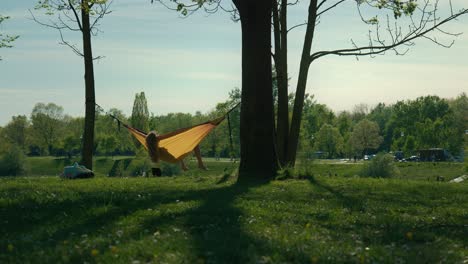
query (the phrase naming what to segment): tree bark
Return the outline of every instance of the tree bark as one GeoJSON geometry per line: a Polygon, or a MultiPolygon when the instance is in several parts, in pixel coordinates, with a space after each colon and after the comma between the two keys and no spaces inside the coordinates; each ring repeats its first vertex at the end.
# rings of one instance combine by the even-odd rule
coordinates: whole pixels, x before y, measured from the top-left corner
{"type": "Polygon", "coordinates": [[[85,77],[85,119],[83,140],[82,159],[82,164],[92,171],[92,162],[94,146],[94,133],[95,111],[95,93],[94,80],[93,59],[91,41],[91,35],[89,13],[86,7],[89,6],[88,0],[82,0],[82,9],[81,13],[82,19],[83,52],[84,57],[85,77]]]}
{"type": "Polygon", "coordinates": [[[287,165],[286,155],[287,151],[289,131],[289,117],[288,94],[288,78],[287,55],[287,0],[282,0],[279,17],[279,23],[274,24],[280,28],[274,30],[275,36],[275,43],[279,42],[279,48],[277,49],[275,44],[276,67],[278,88],[278,102],[277,125],[277,145],[279,162],[281,166],[287,165]],[[275,35],[278,34],[278,37],[275,35]]]}
{"type": "Polygon", "coordinates": [[[278,163],[275,147],[274,118],[273,106],[271,48],[271,16],[272,0],[232,0],[239,11],[242,31],[242,88],[241,99],[242,101],[240,122],[241,158],[239,172],[239,179],[254,178],[262,178],[266,179],[271,178],[276,174],[278,163]]]}
{"type": "Polygon", "coordinates": [[[295,165],[297,150],[298,149],[299,135],[303,109],[308,72],[311,62],[310,56],[312,43],[313,40],[317,15],[317,0],[310,0],[310,3],[308,11],[308,21],[302,54],[301,58],[300,67],[294,105],[288,144],[287,157],[286,157],[288,165],[293,166],[295,165]]]}

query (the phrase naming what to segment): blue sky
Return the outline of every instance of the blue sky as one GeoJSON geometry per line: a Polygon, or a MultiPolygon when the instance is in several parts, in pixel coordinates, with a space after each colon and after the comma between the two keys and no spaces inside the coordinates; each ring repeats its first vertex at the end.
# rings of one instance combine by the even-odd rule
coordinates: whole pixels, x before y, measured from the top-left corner
{"type": "MultiPolygon", "coordinates": [[[[106,57],[95,62],[96,96],[97,102],[105,108],[115,107],[130,115],[135,93],[145,91],[150,111],[157,115],[172,112],[205,112],[227,98],[229,91],[241,85],[241,35],[240,24],[231,21],[229,14],[221,12],[211,15],[200,12],[186,19],[158,4],[151,5],[149,0],[114,0],[112,7],[113,12],[102,20],[100,28],[102,32],[93,39],[94,54],[106,57]]],[[[449,98],[468,91],[468,15],[443,28],[455,32],[465,31],[464,35],[459,36],[451,49],[441,48],[426,40],[421,40],[404,56],[395,56],[391,53],[374,58],[326,57],[314,62],[310,70],[307,92],[315,95],[318,102],[326,104],[336,111],[349,110],[359,103],[374,105],[379,102],[389,103],[431,94],[449,98]]],[[[64,107],[65,113],[74,116],[84,116],[84,71],[82,59],[65,46],[59,45],[59,33],[51,29],[43,27],[30,20],[28,9],[33,9],[36,0],[1,0],[0,13],[12,17],[0,26],[1,32],[20,36],[13,49],[0,49],[0,78],[0,126],[5,125],[13,115],[23,114],[29,116],[34,105],[39,102],[52,102],[64,107]]],[[[351,47],[350,39],[365,45],[368,29],[360,20],[354,4],[350,1],[323,18],[317,31],[313,50],[351,47]]],[[[303,29],[296,29],[289,34],[289,68],[291,91],[295,89],[304,33],[303,29]]],[[[304,22],[306,18],[307,1],[301,1],[299,5],[289,10],[289,25],[304,22]]],[[[81,36],[77,33],[67,33],[65,37],[79,46],[81,36]]],[[[466,0],[452,0],[456,8],[460,8],[466,0]]],[[[441,0],[441,7],[447,7],[446,0],[441,0]]],[[[225,5],[230,6],[230,2],[225,0],[225,5]]],[[[444,41],[446,36],[437,36],[444,41]]]]}

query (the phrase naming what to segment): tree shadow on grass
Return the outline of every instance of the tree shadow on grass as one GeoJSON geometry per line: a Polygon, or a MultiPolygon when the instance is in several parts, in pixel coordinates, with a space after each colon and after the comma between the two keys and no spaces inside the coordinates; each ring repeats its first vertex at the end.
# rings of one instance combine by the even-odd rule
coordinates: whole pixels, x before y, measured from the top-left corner
{"type": "Polygon", "coordinates": [[[320,189],[328,192],[334,195],[334,196],[341,205],[346,208],[353,211],[364,211],[365,209],[365,203],[361,200],[351,196],[347,196],[332,188],[332,187],[325,184],[315,179],[315,177],[311,176],[306,178],[307,179],[311,185],[312,185],[320,189]]]}
{"type": "MultiPolygon", "coordinates": [[[[429,215],[425,211],[434,211],[433,204],[423,200],[427,197],[414,193],[407,194],[407,189],[400,190],[406,195],[398,195],[398,193],[380,193],[377,189],[367,197],[363,197],[366,193],[359,190],[354,194],[346,195],[320,180],[311,177],[307,181],[313,186],[332,195],[331,199],[336,200],[338,205],[349,210],[349,214],[355,217],[349,217],[349,221],[340,220],[338,225],[334,225],[332,221],[323,221],[319,218],[315,223],[336,236],[335,240],[352,240],[356,239],[360,242],[357,246],[365,245],[370,248],[378,247],[387,249],[384,255],[384,259],[399,259],[409,263],[452,262],[460,261],[460,252],[454,251],[453,246],[467,244],[468,229],[462,216],[455,220],[439,219],[433,218],[429,220],[429,215]],[[416,207],[414,215],[410,215],[412,206],[416,207]],[[410,202],[404,200],[411,198],[410,202]],[[373,203],[370,207],[368,203],[373,203]],[[397,251],[397,256],[393,255],[397,251]]],[[[339,207],[328,210],[341,211],[339,207]]],[[[384,184],[379,188],[385,188],[384,184]]]]}
{"type": "MultiPolygon", "coordinates": [[[[115,242],[117,225],[125,218],[151,209],[170,205],[177,201],[197,202],[200,206],[174,212],[144,216],[141,221],[134,222],[135,227],[119,238],[121,246],[130,245],[141,239],[143,234],[173,225],[176,221],[189,236],[188,256],[183,256],[184,261],[191,262],[201,259],[213,263],[233,263],[256,262],[263,256],[267,256],[272,252],[278,252],[291,261],[301,262],[308,258],[296,252],[288,252],[248,233],[243,226],[243,211],[235,205],[235,199],[266,183],[262,181],[250,181],[219,186],[213,185],[213,188],[181,190],[168,188],[164,189],[153,188],[145,189],[145,193],[138,189],[105,189],[101,191],[78,192],[76,199],[41,201],[31,199],[23,200],[20,205],[14,204],[0,208],[2,215],[7,216],[0,230],[0,247],[5,248],[12,242],[16,250],[10,254],[0,254],[0,262],[12,263],[31,262],[41,263],[86,261],[93,262],[89,247],[96,247],[102,252],[108,250],[109,245],[115,242]],[[70,256],[65,259],[59,254],[53,253],[68,241],[74,244],[69,246],[74,253],[67,252],[70,256]],[[104,241],[91,241],[96,236],[104,241]]],[[[137,259],[145,255],[148,261],[148,252],[133,257],[137,259]]]]}

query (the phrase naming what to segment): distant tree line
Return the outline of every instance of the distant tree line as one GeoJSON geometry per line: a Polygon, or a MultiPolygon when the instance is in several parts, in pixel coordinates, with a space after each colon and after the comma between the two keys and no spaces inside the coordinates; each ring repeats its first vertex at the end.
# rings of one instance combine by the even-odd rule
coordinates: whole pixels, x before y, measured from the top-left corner
{"type": "Polygon", "coordinates": [[[320,150],[327,158],[348,157],[361,157],[366,154],[371,154],[384,151],[404,151],[405,155],[417,154],[417,150],[428,148],[445,148],[455,156],[461,155],[466,141],[465,131],[468,127],[468,96],[464,93],[453,99],[443,99],[437,96],[428,96],[420,97],[414,100],[400,101],[391,105],[380,103],[371,109],[365,104],[356,105],[352,111],[344,111],[336,114],[325,105],[316,103],[311,96],[305,101],[300,141],[300,152],[308,156],[320,150]]]}
{"type": "MultiPolygon", "coordinates": [[[[435,96],[420,97],[414,100],[400,101],[391,105],[380,103],[371,108],[363,104],[355,106],[353,110],[335,113],[326,105],[317,103],[311,95],[305,100],[298,156],[305,158],[313,157],[317,152],[322,153],[324,158],[361,157],[366,154],[402,150],[407,155],[416,154],[418,149],[435,147],[447,149],[455,156],[460,155],[466,142],[465,132],[468,128],[468,97],[464,93],[453,99],[445,99],[435,96]]],[[[84,118],[65,115],[63,107],[50,103],[38,103],[34,107],[30,116],[13,116],[10,122],[0,129],[1,141],[6,143],[0,146],[0,155],[15,150],[31,156],[64,156],[70,158],[80,155],[83,142],[83,126],[84,118]]],[[[106,113],[98,109],[95,124],[96,139],[93,150],[96,155],[106,156],[125,155],[135,155],[141,147],[123,127],[119,128],[117,123],[109,114],[114,115],[122,121],[145,131],[155,130],[160,134],[201,123],[221,116],[232,107],[239,102],[241,96],[239,88],[230,92],[229,99],[216,105],[214,109],[206,113],[171,113],[163,115],[150,114],[144,92],[136,95],[131,116],[125,116],[121,110],[113,108],[106,113]]],[[[230,130],[227,120],[211,133],[201,144],[202,155],[206,157],[240,157],[239,127],[240,108],[230,114],[230,130]],[[232,139],[232,148],[230,141],[230,134],[232,139]]]]}
{"type": "MultiPolygon", "coordinates": [[[[10,122],[0,129],[0,135],[1,141],[6,143],[0,145],[0,155],[15,149],[21,150],[25,154],[31,156],[62,156],[79,159],[83,143],[83,130],[84,118],[65,115],[63,107],[52,103],[36,103],[29,117],[23,115],[13,116],[10,122]]],[[[117,155],[135,155],[141,148],[140,144],[133,140],[131,135],[123,126],[119,126],[115,119],[110,116],[115,116],[123,122],[139,129],[146,131],[154,130],[161,134],[173,131],[180,128],[195,125],[223,115],[231,108],[239,102],[240,96],[240,89],[235,89],[229,93],[231,97],[226,102],[218,103],[214,109],[204,114],[198,111],[194,115],[187,113],[171,113],[164,115],[149,114],[145,94],[141,93],[136,95],[131,116],[126,116],[121,110],[113,108],[106,112],[98,108],[96,112],[95,127],[96,138],[93,150],[96,155],[107,156],[111,157],[117,155]]],[[[229,129],[227,120],[219,125],[203,142],[201,146],[202,154],[209,157],[239,157],[239,107],[230,113],[230,119],[231,129],[229,129]],[[233,140],[232,147],[229,138],[230,132],[233,140]]]]}

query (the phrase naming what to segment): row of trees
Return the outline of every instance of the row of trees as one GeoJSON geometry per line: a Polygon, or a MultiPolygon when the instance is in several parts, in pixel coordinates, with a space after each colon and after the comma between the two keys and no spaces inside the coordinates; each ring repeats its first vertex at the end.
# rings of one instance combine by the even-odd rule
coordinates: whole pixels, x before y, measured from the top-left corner
{"type": "MultiPolygon", "coordinates": [[[[335,113],[325,105],[317,103],[312,96],[306,96],[301,133],[299,140],[300,153],[307,158],[312,157],[318,151],[323,152],[326,158],[352,157],[384,151],[402,150],[408,155],[415,154],[418,149],[437,147],[448,149],[454,155],[459,155],[463,149],[465,132],[468,128],[468,98],[466,94],[462,94],[456,98],[448,100],[433,96],[420,97],[414,100],[402,101],[392,105],[379,104],[370,109],[365,105],[357,105],[353,110],[335,113]]],[[[133,155],[142,148],[125,129],[120,129],[112,115],[126,123],[144,131],[155,130],[160,133],[170,132],[182,127],[186,127],[219,117],[240,101],[241,93],[239,89],[233,89],[227,101],[217,104],[215,108],[207,113],[196,112],[194,115],[186,113],[171,113],[164,115],[154,115],[149,113],[145,93],[136,94],[132,114],[129,118],[117,109],[110,109],[107,113],[98,108],[96,120],[96,138],[92,153],[105,156],[122,155],[133,155]]],[[[3,151],[7,151],[7,145],[15,146],[27,154],[34,155],[74,156],[81,152],[83,144],[83,117],[76,118],[65,115],[62,107],[51,103],[47,104],[37,103],[29,118],[25,116],[14,116],[6,126],[0,129],[0,139],[5,143],[3,151]]],[[[201,146],[202,154],[209,157],[240,157],[240,111],[236,108],[230,115],[230,129],[225,121],[204,140],[201,146]]]]}
{"type": "Polygon", "coordinates": [[[416,154],[418,149],[431,148],[435,147],[447,149],[455,156],[460,155],[463,150],[465,132],[468,128],[468,96],[463,93],[456,98],[448,100],[433,96],[420,97],[414,100],[400,101],[392,105],[387,105],[380,103],[371,109],[366,105],[357,105],[351,112],[345,111],[335,114],[325,105],[314,103],[313,98],[307,98],[304,108],[303,123],[301,138],[301,151],[310,156],[310,151],[324,151],[329,158],[336,157],[347,157],[360,156],[381,151],[392,151],[403,150],[407,156],[416,154]]]}
{"type": "MultiPolygon", "coordinates": [[[[0,152],[0,154],[7,152],[14,148],[18,148],[27,155],[40,156],[48,155],[73,157],[82,152],[83,142],[83,128],[84,118],[65,115],[62,107],[52,103],[39,103],[34,106],[30,117],[21,115],[12,117],[11,121],[5,126],[0,128],[0,138],[3,143],[0,152]]],[[[93,154],[109,156],[118,155],[133,155],[141,149],[140,143],[132,139],[131,135],[126,129],[122,129],[111,115],[116,117],[123,122],[145,131],[155,130],[159,133],[164,133],[210,120],[222,115],[239,101],[240,89],[235,89],[230,94],[229,100],[218,104],[215,109],[205,114],[198,112],[194,115],[183,113],[170,113],[166,115],[149,115],[145,93],[136,94],[132,114],[129,118],[123,114],[121,110],[113,108],[106,112],[98,107],[95,122],[95,131],[96,137],[93,147],[93,154]]],[[[230,121],[231,129],[228,128],[228,123],[224,122],[208,136],[201,147],[203,155],[213,157],[239,157],[239,108],[230,113],[230,121]],[[233,145],[231,149],[229,137],[230,131],[233,139],[233,145]]]]}

